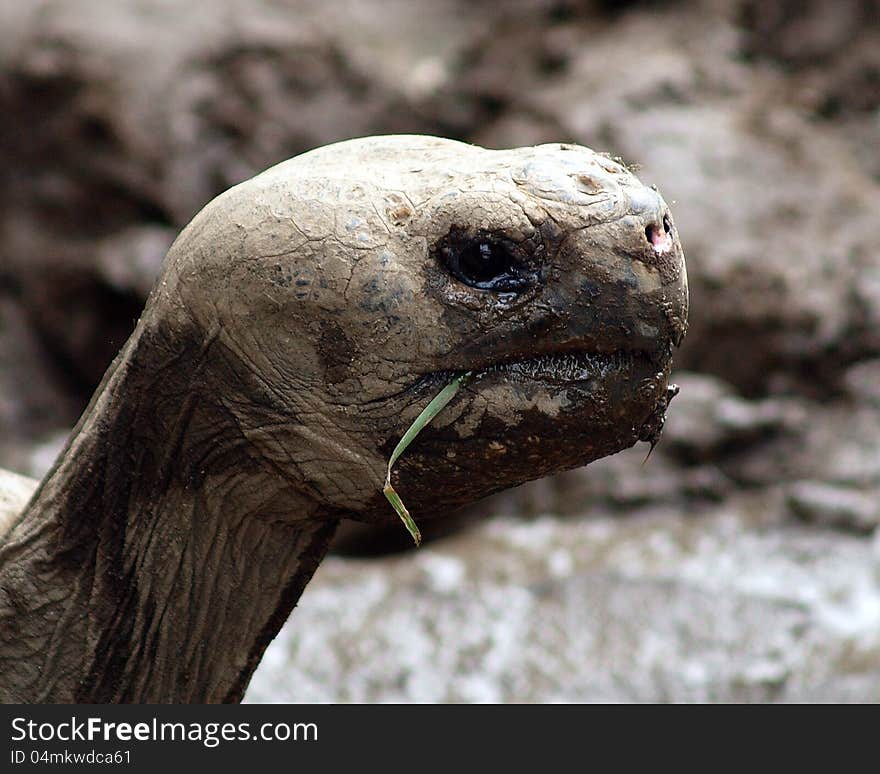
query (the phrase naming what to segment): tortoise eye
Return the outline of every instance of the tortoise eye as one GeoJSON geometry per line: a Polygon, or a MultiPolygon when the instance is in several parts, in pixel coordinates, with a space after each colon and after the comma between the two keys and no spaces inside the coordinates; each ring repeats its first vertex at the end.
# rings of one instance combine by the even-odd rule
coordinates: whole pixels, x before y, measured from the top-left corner
{"type": "Polygon", "coordinates": [[[535,273],[524,265],[503,242],[486,236],[457,239],[451,236],[440,248],[440,256],[448,271],[458,280],[471,287],[496,292],[518,293],[524,291],[535,282],[535,273]]]}

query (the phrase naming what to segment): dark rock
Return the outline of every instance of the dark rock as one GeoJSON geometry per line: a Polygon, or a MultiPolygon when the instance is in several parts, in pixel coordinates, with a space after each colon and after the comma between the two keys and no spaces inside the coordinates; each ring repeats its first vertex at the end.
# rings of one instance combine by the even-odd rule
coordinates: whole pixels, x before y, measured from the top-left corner
{"type": "Polygon", "coordinates": [[[33,473],[30,457],[32,448],[63,429],[65,433],[76,419],[81,408],[78,402],[72,395],[64,375],[38,339],[14,290],[4,290],[0,285],[0,429],[0,466],[4,465],[24,473],[33,473]]]}

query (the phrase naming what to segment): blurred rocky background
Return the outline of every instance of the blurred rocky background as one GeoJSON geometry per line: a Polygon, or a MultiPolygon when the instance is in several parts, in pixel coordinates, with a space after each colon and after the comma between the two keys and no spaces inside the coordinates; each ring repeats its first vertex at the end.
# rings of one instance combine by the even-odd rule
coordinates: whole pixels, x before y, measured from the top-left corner
{"type": "Polygon", "coordinates": [[[251,701],[879,701],[880,686],[880,1],[694,0],[617,3],[563,0],[0,0],[0,465],[37,477],[44,473],[113,356],[134,325],[166,249],[179,229],[216,193],[273,163],[326,142],[367,134],[409,132],[440,134],[497,148],[569,140],[622,156],[671,201],[688,260],[692,305],[690,334],[676,361],[681,394],[672,405],[664,439],[645,464],[646,445],[580,470],[497,496],[444,526],[422,550],[388,553],[397,537],[347,530],[256,674],[248,696],[251,701]]]}

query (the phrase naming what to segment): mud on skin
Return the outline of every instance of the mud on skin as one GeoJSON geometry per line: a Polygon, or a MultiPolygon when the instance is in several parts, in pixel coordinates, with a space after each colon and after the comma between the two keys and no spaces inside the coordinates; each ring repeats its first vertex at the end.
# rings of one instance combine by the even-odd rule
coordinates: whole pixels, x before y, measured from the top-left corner
{"type": "Polygon", "coordinates": [[[668,401],[671,352],[687,328],[687,279],[675,224],[663,199],[619,164],[586,148],[557,144],[497,152],[421,135],[350,140],[303,154],[231,189],[204,208],[175,241],[137,328],[108,372],[58,462],[0,544],[0,633],[0,696],[18,701],[231,701],[239,699],[266,646],[283,623],[325,552],[340,518],[395,524],[397,517],[381,493],[388,454],[419,412],[454,374],[473,370],[475,377],[412,445],[396,467],[393,484],[419,521],[507,487],[588,462],[658,435],[668,401]]]}

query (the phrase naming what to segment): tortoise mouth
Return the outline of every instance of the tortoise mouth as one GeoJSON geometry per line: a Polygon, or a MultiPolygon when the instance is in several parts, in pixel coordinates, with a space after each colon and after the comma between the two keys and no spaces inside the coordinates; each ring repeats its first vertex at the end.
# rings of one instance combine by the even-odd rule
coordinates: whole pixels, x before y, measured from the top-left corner
{"type": "Polygon", "coordinates": [[[513,381],[530,381],[562,386],[583,382],[601,380],[613,374],[630,369],[636,359],[649,359],[647,354],[638,352],[620,350],[606,353],[572,350],[561,352],[551,352],[525,359],[498,362],[481,369],[474,371],[474,380],[478,381],[492,375],[501,376],[513,381]]]}
{"type": "Polygon", "coordinates": [[[462,390],[474,394],[506,384],[522,396],[522,403],[532,403],[537,395],[554,396],[564,393],[572,408],[587,401],[628,401],[643,391],[644,380],[667,379],[671,365],[672,351],[671,346],[653,351],[635,349],[617,349],[605,352],[567,347],[527,357],[509,356],[487,364],[466,368],[444,369],[424,374],[405,391],[410,395],[434,395],[456,378],[469,373],[462,390]]]}

